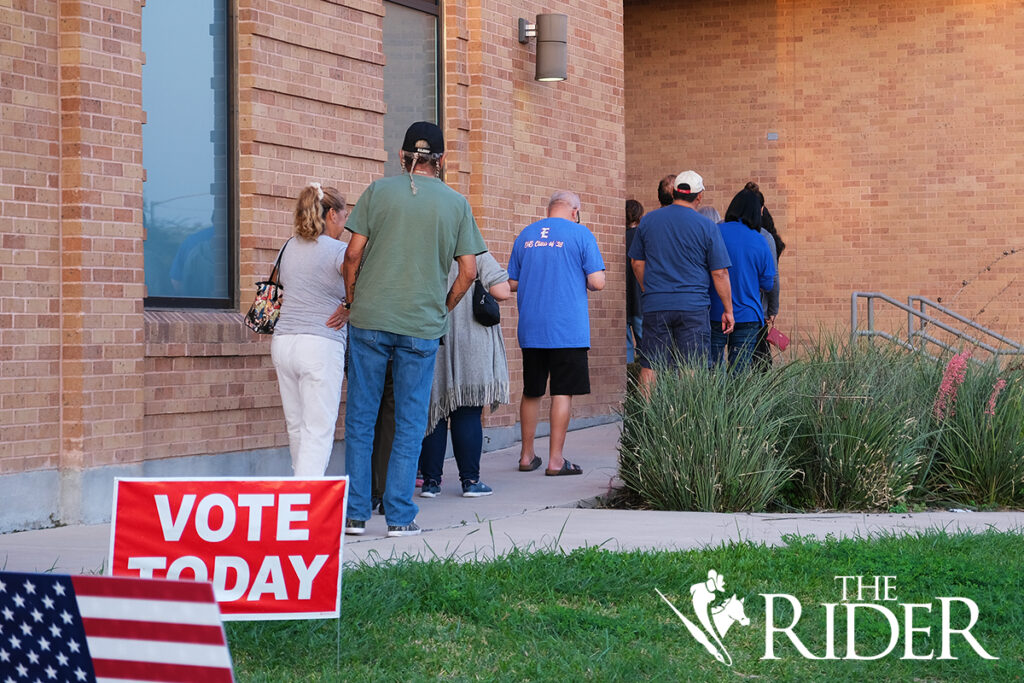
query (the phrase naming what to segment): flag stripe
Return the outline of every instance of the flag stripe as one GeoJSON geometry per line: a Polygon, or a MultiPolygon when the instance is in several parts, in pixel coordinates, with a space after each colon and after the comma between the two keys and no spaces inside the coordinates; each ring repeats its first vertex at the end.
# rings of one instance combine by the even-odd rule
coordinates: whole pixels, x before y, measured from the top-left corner
{"type": "Polygon", "coordinates": [[[173,645],[158,642],[138,640],[86,637],[90,655],[95,659],[129,661],[159,664],[190,665],[216,667],[231,667],[231,662],[227,649],[222,646],[199,645],[184,643],[177,643],[173,645]]]}
{"type": "Polygon", "coordinates": [[[122,620],[83,618],[87,637],[131,638],[130,639],[213,645],[225,645],[223,627],[172,623],[157,624],[147,621],[122,620]]]}
{"type": "Polygon", "coordinates": [[[83,596],[76,594],[78,605],[83,618],[120,619],[131,620],[145,614],[146,620],[152,622],[215,625],[221,623],[219,607],[214,601],[207,604],[191,602],[180,602],[153,600],[128,600],[116,598],[83,596]]]}
{"type": "Polygon", "coordinates": [[[113,661],[94,658],[93,663],[98,681],[122,681],[126,679],[144,681],[161,681],[167,683],[194,683],[198,681],[205,683],[232,683],[234,679],[230,668],[181,665],[157,664],[142,662],[113,661]]]}
{"type": "Polygon", "coordinates": [[[213,601],[211,584],[191,581],[158,581],[121,577],[75,576],[72,578],[75,594],[100,597],[135,598],[151,600],[164,600],[207,603],[213,601]]]}

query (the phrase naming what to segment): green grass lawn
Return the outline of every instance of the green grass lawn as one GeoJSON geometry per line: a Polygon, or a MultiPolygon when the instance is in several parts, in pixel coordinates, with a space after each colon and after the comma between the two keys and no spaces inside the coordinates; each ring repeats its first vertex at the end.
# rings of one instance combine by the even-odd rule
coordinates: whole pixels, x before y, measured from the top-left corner
{"type": "MultiPolygon", "coordinates": [[[[252,622],[228,624],[228,635],[239,681],[394,681],[444,679],[464,680],[725,681],[752,679],[771,681],[1024,681],[1024,535],[991,532],[979,535],[928,534],[872,540],[831,540],[823,542],[794,538],[778,549],[744,543],[702,551],[616,553],[593,548],[569,553],[515,553],[499,561],[473,563],[401,561],[387,566],[368,566],[345,571],[340,625],[334,621],[252,622]],[[952,660],[904,661],[903,607],[885,601],[900,621],[900,639],[892,655],[877,661],[812,661],[802,658],[786,636],[774,637],[776,660],[765,662],[765,600],[761,593],[790,593],[802,602],[803,614],[794,631],[811,652],[820,656],[825,650],[825,615],[821,603],[840,603],[840,575],[895,575],[893,592],[899,603],[933,603],[932,613],[917,609],[913,626],[932,630],[913,636],[914,654],[941,653],[939,596],[965,597],[976,601],[980,615],[971,633],[997,661],[982,660],[960,636],[950,638],[952,660]],[[705,579],[710,568],[725,576],[725,594],[744,598],[749,626],[734,624],[723,640],[734,662],[730,669],[712,658],[654,591],[659,589],[695,623],[688,587],[705,579]]],[[[882,651],[889,641],[889,627],[880,613],[858,608],[855,648],[864,656],[882,651]]],[[[846,655],[845,607],[836,615],[836,656],[846,655]]],[[[967,608],[957,603],[952,611],[952,628],[967,627],[967,608]]],[[[792,611],[776,606],[776,624],[788,626],[792,611]]]]}

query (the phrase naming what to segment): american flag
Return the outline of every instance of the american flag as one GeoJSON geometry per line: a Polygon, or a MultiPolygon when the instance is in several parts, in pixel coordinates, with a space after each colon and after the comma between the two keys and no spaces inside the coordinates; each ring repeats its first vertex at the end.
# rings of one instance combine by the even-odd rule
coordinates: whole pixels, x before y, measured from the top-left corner
{"type": "Polygon", "coordinates": [[[218,608],[211,584],[198,582],[0,572],[0,683],[99,682],[142,681],[231,683],[233,678],[231,661],[218,608]]]}

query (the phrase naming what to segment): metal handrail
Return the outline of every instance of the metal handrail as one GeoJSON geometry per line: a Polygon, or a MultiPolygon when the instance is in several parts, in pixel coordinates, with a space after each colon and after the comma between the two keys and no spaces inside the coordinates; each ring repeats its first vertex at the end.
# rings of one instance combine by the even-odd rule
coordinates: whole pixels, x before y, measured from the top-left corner
{"type": "MultiPolygon", "coordinates": [[[[980,325],[977,322],[967,318],[923,296],[912,295],[908,297],[908,304],[913,306],[916,302],[922,314],[926,314],[926,308],[931,307],[948,316],[953,318],[969,327],[993,338],[1019,351],[1024,352],[1024,345],[1008,338],[980,325]]],[[[920,332],[923,336],[923,325],[920,332]]]]}
{"type": "Polygon", "coordinates": [[[956,348],[926,333],[924,324],[920,324],[920,329],[914,330],[915,321],[932,325],[976,347],[987,351],[997,357],[1004,355],[1016,355],[1024,352],[1024,345],[1004,337],[924,297],[911,296],[906,304],[880,292],[864,292],[854,291],[851,296],[851,341],[855,341],[857,337],[880,337],[906,348],[923,352],[934,358],[931,354],[927,354],[922,343],[920,347],[914,344],[917,339],[933,344],[951,352],[956,348]],[[875,329],[874,310],[874,303],[876,299],[908,313],[908,335],[906,341],[889,333],[875,329]],[[953,327],[926,312],[926,306],[930,306],[981,333],[1010,346],[1017,351],[1009,352],[995,347],[959,329],[953,327]],[[858,301],[861,297],[867,300],[867,330],[859,330],[858,301]],[[914,308],[914,303],[918,304],[921,310],[914,308]]]}

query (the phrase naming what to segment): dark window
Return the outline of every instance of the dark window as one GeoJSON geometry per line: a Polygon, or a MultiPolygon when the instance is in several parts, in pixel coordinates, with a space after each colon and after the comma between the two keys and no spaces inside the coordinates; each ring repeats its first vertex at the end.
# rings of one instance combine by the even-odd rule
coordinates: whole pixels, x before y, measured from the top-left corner
{"type": "Polygon", "coordinates": [[[231,40],[227,0],[148,0],[142,10],[142,46],[146,59],[142,72],[142,105],[147,117],[143,129],[143,164],[146,174],[143,190],[143,217],[146,234],[144,249],[147,306],[202,307],[233,307],[233,239],[234,233],[231,101],[231,40]]]}
{"type": "Polygon", "coordinates": [[[402,172],[397,157],[406,130],[411,123],[422,120],[440,123],[439,102],[440,82],[438,64],[439,45],[438,4],[435,0],[398,0],[385,2],[385,15],[383,23],[383,43],[386,62],[383,75],[386,112],[384,119],[384,148],[389,156],[384,175],[396,175],[402,172]]]}

